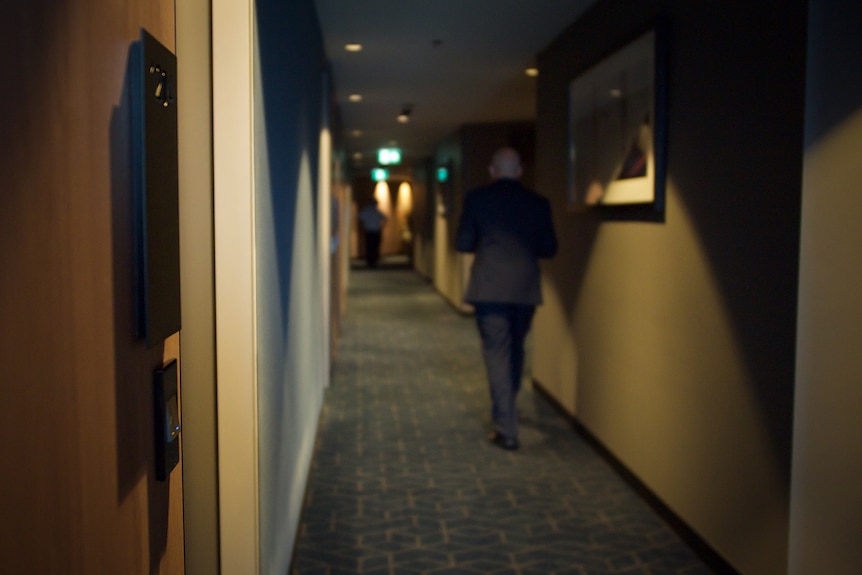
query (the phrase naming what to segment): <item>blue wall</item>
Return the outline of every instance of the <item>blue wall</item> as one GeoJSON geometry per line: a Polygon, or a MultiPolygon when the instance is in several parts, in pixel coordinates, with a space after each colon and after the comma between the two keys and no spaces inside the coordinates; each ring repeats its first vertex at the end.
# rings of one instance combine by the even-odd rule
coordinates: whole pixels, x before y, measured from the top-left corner
{"type": "Polygon", "coordinates": [[[258,339],[257,360],[259,420],[260,541],[261,573],[287,573],[302,504],[326,374],[323,302],[324,289],[317,254],[317,219],[318,161],[323,112],[325,56],[318,22],[312,0],[277,1],[263,0],[256,1],[255,102],[254,123],[257,332],[258,339]]]}

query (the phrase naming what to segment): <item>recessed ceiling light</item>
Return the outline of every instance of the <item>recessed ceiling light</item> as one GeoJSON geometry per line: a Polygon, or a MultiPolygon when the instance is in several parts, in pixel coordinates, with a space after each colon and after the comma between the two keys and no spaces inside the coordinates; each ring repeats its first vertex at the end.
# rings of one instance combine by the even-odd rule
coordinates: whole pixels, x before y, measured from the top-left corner
{"type": "Polygon", "coordinates": [[[351,52],[357,52],[361,51],[363,48],[362,44],[356,43],[349,43],[344,46],[344,47],[346,51],[351,52]]]}
{"type": "Polygon", "coordinates": [[[410,119],[410,114],[412,113],[413,105],[411,104],[405,104],[402,108],[401,112],[397,117],[397,121],[400,123],[408,123],[410,119]]]}
{"type": "Polygon", "coordinates": [[[534,67],[530,67],[525,70],[526,75],[530,77],[536,77],[540,74],[538,68],[534,67]]]}
{"type": "Polygon", "coordinates": [[[354,154],[353,152],[352,158],[355,160],[360,160],[363,158],[363,154],[360,152],[355,152],[354,154]]]}
{"type": "Polygon", "coordinates": [[[358,94],[350,94],[349,97],[349,101],[352,102],[358,102],[362,101],[362,95],[358,94]]]}
{"type": "Polygon", "coordinates": [[[613,98],[621,98],[623,94],[622,90],[618,88],[614,88],[609,91],[609,95],[613,98]]]}
{"type": "Polygon", "coordinates": [[[362,131],[358,129],[356,129],[351,131],[351,136],[356,137],[358,137],[362,135],[362,131]]]}

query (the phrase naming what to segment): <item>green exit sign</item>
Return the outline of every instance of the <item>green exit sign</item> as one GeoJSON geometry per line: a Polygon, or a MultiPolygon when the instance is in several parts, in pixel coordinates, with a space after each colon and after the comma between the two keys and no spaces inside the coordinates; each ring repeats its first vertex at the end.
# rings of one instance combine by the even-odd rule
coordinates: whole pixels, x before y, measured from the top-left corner
{"type": "Polygon", "coordinates": [[[381,165],[396,165],[401,163],[401,150],[398,148],[380,148],[378,151],[378,163],[381,165]]]}
{"type": "Polygon", "coordinates": [[[371,171],[372,180],[376,182],[387,181],[389,176],[388,170],[381,168],[376,168],[371,171]]]}

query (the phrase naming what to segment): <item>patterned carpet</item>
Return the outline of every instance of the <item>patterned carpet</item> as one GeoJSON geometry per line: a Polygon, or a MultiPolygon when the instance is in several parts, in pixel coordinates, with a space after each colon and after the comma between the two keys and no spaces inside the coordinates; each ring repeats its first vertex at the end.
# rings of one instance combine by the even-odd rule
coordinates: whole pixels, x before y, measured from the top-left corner
{"type": "Polygon", "coordinates": [[[518,399],[521,416],[521,450],[508,453],[486,442],[490,426],[489,399],[474,321],[457,313],[420,277],[407,269],[354,270],[332,384],[327,392],[292,570],[293,575],[373,574],[378,575],[607,575],[702,575],[712,573],[634,491],[526,383],[518,399]]]}

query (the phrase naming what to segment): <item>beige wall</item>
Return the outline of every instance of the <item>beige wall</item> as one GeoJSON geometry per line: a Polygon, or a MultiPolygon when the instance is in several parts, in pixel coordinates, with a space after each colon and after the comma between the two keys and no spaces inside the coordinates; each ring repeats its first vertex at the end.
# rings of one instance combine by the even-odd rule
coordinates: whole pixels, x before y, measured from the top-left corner
{"type": "Polygon", "coordinates": [[[625,465],[730,564],[746,575],[786,573],[798,258],[806,2],[784,3],[779,25],[771,8],[740,1],[696,5],[683,1],[633,3],[609,0],[598,3],[539,57],[537,144],[537,187],[551,197],[560,244],[559,256],[544,267],[546,302],[535,318],[533,376],[625,465]],[[664,221],[623,221],[598,214],[567,211],[567,88],[570,80],[605,54],[641,32],[660,10],[666,15],[670,31],[667,199],[664,221]]]}
{"type": "Polygon", "coordinates": [[[218,573],[219,542],[218,529],[218,484],[216,448],[214,274],[213,249],[212,110],[211,24],[209,0],[185,0],[176,4],[178,75],[178,92],[181,98],[179,109],[179,157],[181,273],[182,295],[183,390],[184,502],[186,574],[191,575],[210,575],[218,573]]]}
{"type": "Polygon", "coordinates": [[[216,354],[219,493],[220,574],[238,575],[260,572],[260,563],[256,425],[257,413],[256,341],[254,310],[255,303],[253,189],[253,20],[250,2],[217,0],[212,3],[213,119],[213,185],[215,268],[216,354]]]}
{"type": "Polygon", "coordinates": [[[347,183],[344,171],[345,167],[343,160],[344,153],[340,140],[336,139],[334,143],[333,157],[332,188],[332,199],[335,216],[332,221],[335,249],[330,258],[331,282],[330,290],[331,323],[330,337],[331,363],[335,361],[343,314],[346,308],[348,279],[350,261],[349,244],[347,240],[351,224],[349,216],[351,189],[347,183]]]}
{"type": "Polygon", "coordinates": [[[447,166],[450,175],[446,182],[435,182],[431,203],[434,207],[434,222],[433,227],[434,249],[433,284],[436,290],[458,309],[463,305],[462,300],[465,289],[464,256],[455,252],[454,239],[463,196],[463,147],[459,130],[440,145],[436,153],[435,160],[437,166],[447,166]]]}
{"type": "Polygon", "coordinates": [[[428,279],[433,276],[434,262],[434,238],[433,233],[436,207],[434,200],[434,187],[436,183],[436,167],[430,159],[414,167],[414,178],[413,183],[414,199],[413,212],[411,220],[412,242],[412,266],[419,274],[428,279]]]}
{"type": "Polygon", "coordinates": [[[328,353],[329,237],[315,222],[329,221],[330,184],[320,179],[332,177],[325,106],[329,104],[325,89],[323,44],[312,0],[237,3],[221,0],[213,4],[213,61],[215,264],[217,334],[219,507],[221,572],[225,574],[286,573],[291,560],[313,448],[315,431],[330,361],[328,353]]]}
{"type": "Polygon", "coordinates": [[[796,387],[796,416],[791,517],[791,548],[789,573],[796,575],[850,575],[860,571],[862,551],[858,543],[862,537],[862,426],[859,422],[859,407],[862,403],[862,371],[858,359],[862,338],[862,269],[859,264],[859,247],[862,243],[859,151],[862,147],[862,83],[856,74],[846,72],[862,67],[862,7],[851,0],[814,0],[810,9],[808,76],[800,280],[799,328],[796,387]]]}
{"type": "Polygon", "coordinates": [[[4,110],[0,202],[0,361],[4,395],[0,423],[3,458],[0,548],[0,573],[114,574],[183,574],[182,467],[176,468],[167,484],[154,480],[152,370],[178,353],[178,336],[151,350],[135,337],[133,287],[129,99],[126,70],[130,46],[144,27],[169,48],[174,48],[174,3],[160,0],[96,0],[85,3],[37,1],[5,5],[0,23],[0,47],[8,62],[0,106],[4,110]]]}

